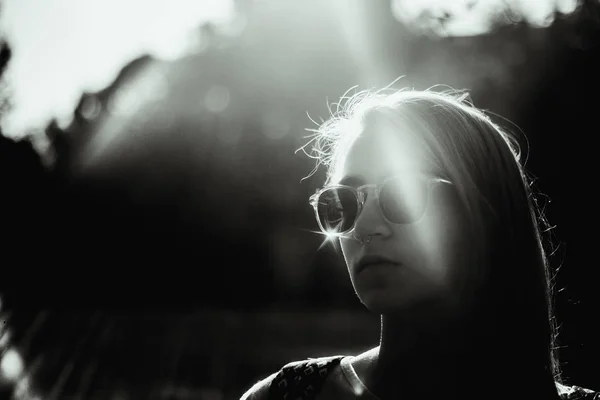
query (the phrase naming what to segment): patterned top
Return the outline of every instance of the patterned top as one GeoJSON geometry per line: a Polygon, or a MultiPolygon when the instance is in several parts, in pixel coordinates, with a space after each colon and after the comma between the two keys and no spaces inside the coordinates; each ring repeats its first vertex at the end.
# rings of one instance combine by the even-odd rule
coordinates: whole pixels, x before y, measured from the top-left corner
{"type": "MultiPolygon", "coordinates": [[[[377,396],[370,392],[357,375],[351,363],[353,357],[340,355],[292,362],[286,365],[278,371],[258,382],[242,395],[241,400],[324,400],[328,399],[345,400],[380,400],[377,396]]],[[[593,391],[579,386],[567,386],[557,382],[556,387],[561,400],[600,400],[600,392],[593,391]]]]}
{"type": "Polygon", "coordinates": [[[600,392],[596,392],[588,389],[577,386],[566,386],[556,382],[557,389],[562,400],[600,400],[600,392]]]}

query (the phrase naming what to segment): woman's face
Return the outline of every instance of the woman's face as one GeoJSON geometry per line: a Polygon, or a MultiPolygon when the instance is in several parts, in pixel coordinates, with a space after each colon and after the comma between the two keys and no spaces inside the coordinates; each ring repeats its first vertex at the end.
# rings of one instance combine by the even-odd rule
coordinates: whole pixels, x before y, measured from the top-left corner
{"type": "MultiPolygon", "coordinates": [[[[451,184],[437,183],[430,187],[428,210],[420,220],[411,224],[399,224],[388,221],[384,216],[377,197],[373,195],[373,188],[367,188],[367,199],[352,232],[340,239],[341,247],[354,289],[362,303],[371,311],[382,314],[394,313],[424,304],[450,304],[458,293],[452,290],[452,272],[459,268],[461,250],[466,250],[457,197],[451,184]],[[371,240],[364,244],[355,238],[366,240],[371,235],[371,240]],[[378,262],[377,258],[386,259],[390,262],[378,262]],[[370,264],[369,258],[377,263],[370,264]]],[[[392,128],[386,123],[376,127],[366,128],[351,146],[339,173],[340,179],[339,183],[357,187],[366,184],[379,184],[390,177],[422,173],[432,177],[440,177],[444,175],[420,142],[406,129],[392,128]]],[[[401,187],[397,194],[399,202],[411,193],[402,193],[402,188],[407,192],[415,186],[401,187]]]]}

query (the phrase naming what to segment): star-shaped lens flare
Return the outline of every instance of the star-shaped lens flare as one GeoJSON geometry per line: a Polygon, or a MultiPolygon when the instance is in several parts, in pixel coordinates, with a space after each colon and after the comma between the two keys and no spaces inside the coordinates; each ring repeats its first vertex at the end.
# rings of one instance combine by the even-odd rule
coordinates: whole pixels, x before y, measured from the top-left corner
{"type": "Polygon", "coordinates": [[[335,239],[343,237],[335,230],[333,229],[327,232],[311,230],[305,230],[307,231],[316,234],[324,236],[323,242],[319,245],[318,250],[320,250],[326,246],[327,244],[331,244],[335,250],[339,250],[339,241],[335,239]]]}

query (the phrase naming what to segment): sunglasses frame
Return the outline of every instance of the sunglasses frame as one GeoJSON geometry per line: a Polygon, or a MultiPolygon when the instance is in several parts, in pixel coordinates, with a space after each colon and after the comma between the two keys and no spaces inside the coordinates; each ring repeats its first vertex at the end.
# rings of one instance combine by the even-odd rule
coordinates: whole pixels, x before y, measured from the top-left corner
{"type": "Polygon", "coordinates": [[[380,191],[389,181],[397,179],[407,175],[417,176],[425,181],[427,190],[427,199],[428,203],[431,189],[434,184],[441,183],[453,185],[451,181],[440,177],[421,174],[402,174],[389,177],[379,184],[367,184],[356,187],[345,185],[330,185],[317,190],[309,199],[309,204],[313,207],[318,225],[322,232],[330,236],[341,237],[354,230],[357,221],[362,211],[368,195],[367,190],[372,188],[382,215],[388,223],[399,225],[409,225],[418,222],[423,216],[417,220],[405,223],[397,223],[389,220],[383,211],[380,202],[380,191]],[[318,200],[321,194],[328,190],[341,188],[348,189],[354,193],[357,203],[357,213],[351,226],[348,230],[341,232],[328,232],[322,225],[319,217],[318,208],[318,200]]]}

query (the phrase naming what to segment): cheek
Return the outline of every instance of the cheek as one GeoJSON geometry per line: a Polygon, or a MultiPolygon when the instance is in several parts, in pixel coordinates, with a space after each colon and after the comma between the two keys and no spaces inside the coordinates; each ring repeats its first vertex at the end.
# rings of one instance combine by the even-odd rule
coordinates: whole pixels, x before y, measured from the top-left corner
{"type": "Polygon", "coordinates": [[[418,252],[418,256],[421,260],[422,270],[429,280],[443,286],[449,286],[451,277],[455,271],[460,268],[462,257],[461,253],[464,247],[463,241],[464,237],[459,219],[454,216],[439,216],[426,217],[414,226],[414,233],[413,237],[415,241],[414,245],[418,252]]]}
{"type": "Polygon", "coordinates": [[[352,260],[355,260],[358,255],[360,248],[360,243],[355,240],[346,238],[341,238],[343,239],[338,239],[343,256],[346,264],[349,269],[352,264],[352,260]]]}

